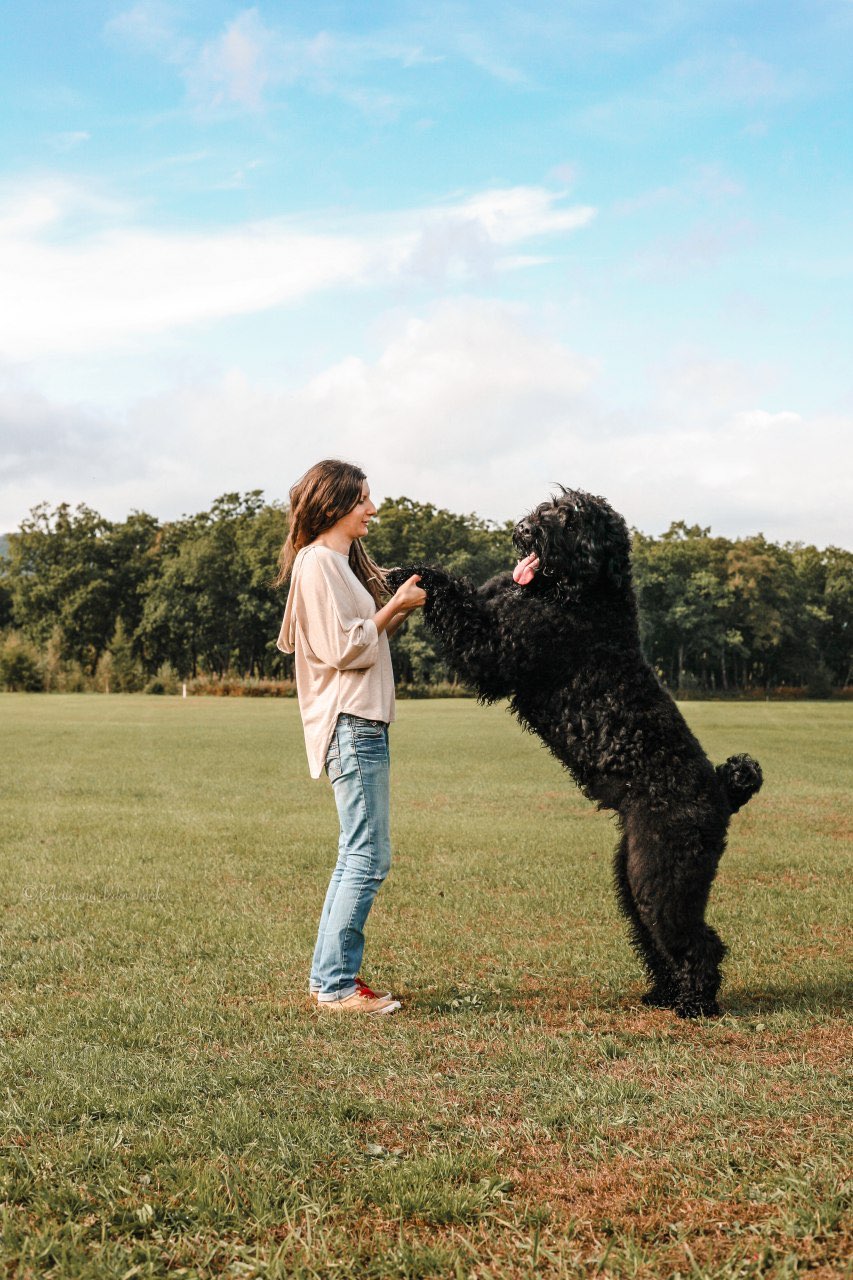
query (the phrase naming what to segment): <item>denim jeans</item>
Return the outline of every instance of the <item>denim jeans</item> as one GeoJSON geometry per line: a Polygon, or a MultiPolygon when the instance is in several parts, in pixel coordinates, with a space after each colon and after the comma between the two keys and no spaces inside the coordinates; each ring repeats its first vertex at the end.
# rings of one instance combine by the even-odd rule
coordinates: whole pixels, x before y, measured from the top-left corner
{"type": "Polygon", "coordinates": [[[340,823],[339,852],[323,906],[311,970],[309,986],[323,998],[344,999],[356,990],[354,979],[359,972],[364,948],[364,925],[375,897],[391,866],[388,724],[343,713],[339,715],[326,760],[326,771],[332,783],[340,823]]]}

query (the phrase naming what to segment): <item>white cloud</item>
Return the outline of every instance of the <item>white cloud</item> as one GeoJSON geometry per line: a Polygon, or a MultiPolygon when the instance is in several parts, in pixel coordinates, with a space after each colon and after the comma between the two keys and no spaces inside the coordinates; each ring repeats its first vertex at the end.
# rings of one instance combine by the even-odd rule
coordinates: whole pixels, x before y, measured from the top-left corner
{"type": "Polygon", "coordinates": [[[18,236],[24,239],[35,238],[44,233],[53,234],[61,229],[66,238],[78,236],[83,232],[106,221],[113,226],[124,221],[132,211],[126,202],[104,193],[90,183],[75,183],[63,177],[40,177],[30,182],[7,183],[0,186],[0,253],[4,244],[18,236]]]}
{"type": "Polygon", "coordinates": [[[409,274],[432,281],[487,274],[496,269],[513,269],[538,263],[543,259],[505,254],[505,249],[529,239],[566,233],[588,226],[597,211],[591,206],[559,207],[559,194],[537,187],[515,187],[488,190],[466,200],[437,209],[422,209],[410,220],[415,228],[400,238],[397,271],[404,276],[409,274]]]}
{"type": "Polygon", "coordinates": [[[108,37],[135,47],[145,52],[154,53],[172,62],[188,55],[188,45],[178,37],[178,15],[172,6],[157,0],[141,0],[143,1],[116,15],[105,24],[105,33],[108,37]]]}
{"type": "Polygon", "coordinates": [[[675,182],[658,186],[618,200],[613,205],[614,212],[621,215],[629,215],[669,205],[682,208],[697,207],[707,209],[708,204],[717,204],[743,195],[743,187],[717,164],[693,164],[688,171],[675,182]]]}
{"type": "Polygon", "coordinates": [[[264,91],[273,79],[280,79],[284,73],[284,67],[275,68],[277,39],[274,32],[264,26],[256,9],[248,9],[239,14],[220,36],[204,45],[186,73],[192,95],[206,105],[214,107],[233,104],[256,111],[262,107],[264,91]]]}
{"type": "Polygon", "coordinates": [[[656,75],[634,87],[615,90],[612,96],[581,106],[574,119],[575,126],[587,132],[634,143],[675,123],[682,131],[687,121],[720,113],[737,113],[751,109],[768,111],[807,92],[809,86],[804,73],[780,68],[747,53],[732,41],[723,46],[663,67],[656,75]]]}
{"type": "Polygon", "coordinates": [[[687,273],[711,269],[724,259],[741,251],[753,243],[758,233],[757,225],[749,217],[723,220],[705,220],[695,223],[686,234],[660,236],[636,255],[631,270],[633,274],[677,280],[687,273]]]}
{"type": "Polygon", "coordinates": [[[506,305],[468,300],[440,304],[427,318],[410,318],[374,364],[351,358],[341,362],[311,382],[295,399],[307,421],[331,434],[342,420],[378,455],[409,470],[472,467],[484,456],[500,457],[518,447],[532,423],[559,421],[589,383],[594,373],[594,364],[527,330],[506,305]]]}
{"type": "Polygon", "coordinates": [[[576,165],[566,162],[557,165],[552,168],[548,176],[565,188],[572,186],[576,182],[577,176],[577,170],[576,165]]]}
{"type": "Polygon", "coordinates": [[[20,484],[25,488],[37,477],[50,485],[65,476],[73,476],[76,486],[91,480],[98,487],[110,479],[126,452],[124,441],[111,423],[102,413],[77,406],[57,405],[34,389],[15,371],[0,368],[0,477],[9,494],[20,484]]]}
{"type": "Polygon", "coordinates": [[[742,49],[734,47],[686,59],[671,70],[668,75],[673,83],[705,98],[740,104],[752,105],[768,101],[779,101],[790,97],[797,87],[796,79],[763,60],[752,56],[742,49]]]}
{"type": "Polygon", "coordinates": [[[165,517],[204,507],[221,491],[261,487],[272,497],[283,497],[292,481],[320,456],[346,456],[366,466],[376,497],[401,495],[499,519],[519,516],[559,482],[606,495],[634,526],[658,533],[680,517],[731,535],[762,531],[769,537],[851,545],[849,476],[853,473],[853,419],[770,407],[760,388],[771,376],[689,353],[664,370],[655,402],[615,414],[600,402],[593,363],[533,328],[525,312],[502,303],[461,299],[438,305],[423,315],[395,316],[393,331],[377,360],[343,359],[294,391],[273,391],[255,386],[237,369],[211,383],[188,385],[136,403],[117,426],[72,406],[52,405],[15,384],[0,395],[0,417],[8,477],[0,485],[0,528],[12,528],[33,502],[85,501],[115,518],[138,506],[165,517]],[[707,388],[721,385],[716,405],[706,404],[707,388]]]}
{"type": "Polygon", "coordinates": [[[73,245],[12,234],[0,238],[0,268],[9,296],[19,299],[17,306],[0,314],[0,352],[8,359],[24,360],[48,352],[78,352],[98,350],[137,335],[154,334],[174,327],[267,309],[329,287],[358,280],[368,261],[365,247],[346,237],[302,235],[275,224],[255,224],[219,233],[165,234],[132,228],[106,232],[73,245]]]}
{"type": "MultiPolygon", "coordinates": [[[[306,231],[291,220],[264,221],[204,232],[161,231],[131,224],[124,211],[99,197],[64,184],[41,184],[16,192],[0,215],[0,270],[7,296],[17,298],[16,307],[0,310],[0,359],[24,360],[50,353],[91,352],[179,327],[267,310],[331,288],[397,283],[411,277],[476,274],[486,268],[505,266],[504,250],[534,237],[564,234],[589,222],[594,212],[591,208],[561,208],[556,194],[528,186],[487,192],[439,210],[411,210],[367,220],[355,231],[306,231]]],[[[513,254],[509,266],[526,262],[513,254]]]]}
{"type": "Polygon", "coordinates": [[[717,532],[747,534],[761,531],[771,538],[852,545],[853,531],[848,513],[851,507],[849,475],[853,469],[853,418],[839,415],[816,415],[810,418],[791,411],[774,412],[764,409],[748,409],[721,415],[703,428],[689,429],[674,426],[645,431],[619,442],[620,478],[610,491],[617,498],[622,491],[631,499],[632,523],[657,533],[671,520],[679,517],[711,527],[717,532]],[[826,468],[825,458],[836,459],[839,470],[826,468]]]}
{"type": "Polygon", "coordinates": [[[768,364],[748,365],[741,360],[710,357],[700,349],[684,347],[674,352],[669,360],[660,366],[656,372],[657,401],[669,420],[693,427],[710,425],[720,421],[721,415],[737,412],[743,404],[758,401],[770,394],[779,371],[768,364]]]}
{"type": "Polygon", "coordinates": [[[507,189],[490,190],[473,197],[461,205],[458,211],[459,216],[479,222],[495,244],[511,244],[530,237],[577,229],[588,224],[596,212],[591,206],[578,206],[565,209],[555,208],[556,195],[542,188],[515,187],[507,189]]]}
{"type": "Polygon", "coordinates": [[[201,42],[183,34],[177,11],[157,0],[145,0],[106,23],[105,34],[140,52],[153,55],[175,68],[185,82],[190,102],[199,113],[259,112],[265,109],[280,88],[301,85],[318,94],[337,96],[369,115],[395,116],[404,102],[398,95],[374,88],[365,81],[375,64],[393,63],[405,69],[443,61],[443,56],[427,53],[418,42],[380,31],[360,36],[320,30],[311,36],[292,35],[282,26],[266,26],[257,7],[242,9],[216,36],[201,42]]]}
{"type": "Polygon", "coordinates": [[[89,141],[91,136],[89,132],[81,130],[65,131],[54,134],[48,140],[53,149],[60,152],[68,152],[89,141]]]}
{"type": "Polygon", "coordinates": [[[470,29],[456,32],[452,40],[455,50],[474,66],[496,79],[514,87],[525,85],[528,77],[517,67],[511,64],[509,60],[500,55],[480,33],[470,29]]]}

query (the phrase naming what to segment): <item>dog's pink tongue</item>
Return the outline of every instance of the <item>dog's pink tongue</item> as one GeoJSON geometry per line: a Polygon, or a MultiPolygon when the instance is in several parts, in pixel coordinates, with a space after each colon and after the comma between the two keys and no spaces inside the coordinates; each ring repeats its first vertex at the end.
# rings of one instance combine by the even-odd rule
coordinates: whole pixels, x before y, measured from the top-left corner
{"type": "Polygon", "coordinates": [[[522,559],[516,566],[513,572],[513,578],[516,583],[523,586],[530,583],[539,567],[539,558],[533,553],[522,559]]]}

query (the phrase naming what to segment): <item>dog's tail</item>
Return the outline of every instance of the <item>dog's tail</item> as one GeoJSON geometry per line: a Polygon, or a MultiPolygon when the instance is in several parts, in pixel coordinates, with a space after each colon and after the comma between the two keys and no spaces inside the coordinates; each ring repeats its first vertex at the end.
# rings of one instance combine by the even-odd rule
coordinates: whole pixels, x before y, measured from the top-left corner
{"type": "Polygon", "coordinates": [[[732,811],[736,812],[747,803],[752,796],[762,787],[763,775],[759,763],[747,754],[737,754],[729,757],[724,764],[716,765],[716,773],[732,811]]]}

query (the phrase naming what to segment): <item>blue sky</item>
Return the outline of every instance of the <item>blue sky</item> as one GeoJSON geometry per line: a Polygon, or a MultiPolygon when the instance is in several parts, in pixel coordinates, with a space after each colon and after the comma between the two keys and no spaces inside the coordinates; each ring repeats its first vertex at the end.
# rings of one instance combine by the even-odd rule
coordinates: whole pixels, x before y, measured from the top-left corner
{"type": "Polygon", "coordinates": [[[6,11],[0,62],[0,528],[13,529],[35,502],[84,501],[114,518],[140,507],[166,517],[201,508],[223,491],[258,487],[278,499],[315,458],[334,454],[361,462],[377,497],[404,495],[500,519],[521,514],[557,481],[605,494],[635,525],[655,533],[681,517],[726,533],[851,544],[851,74],[853,3],[847,0],[472,3],[137,3],[32,3],[6,11]]]}

